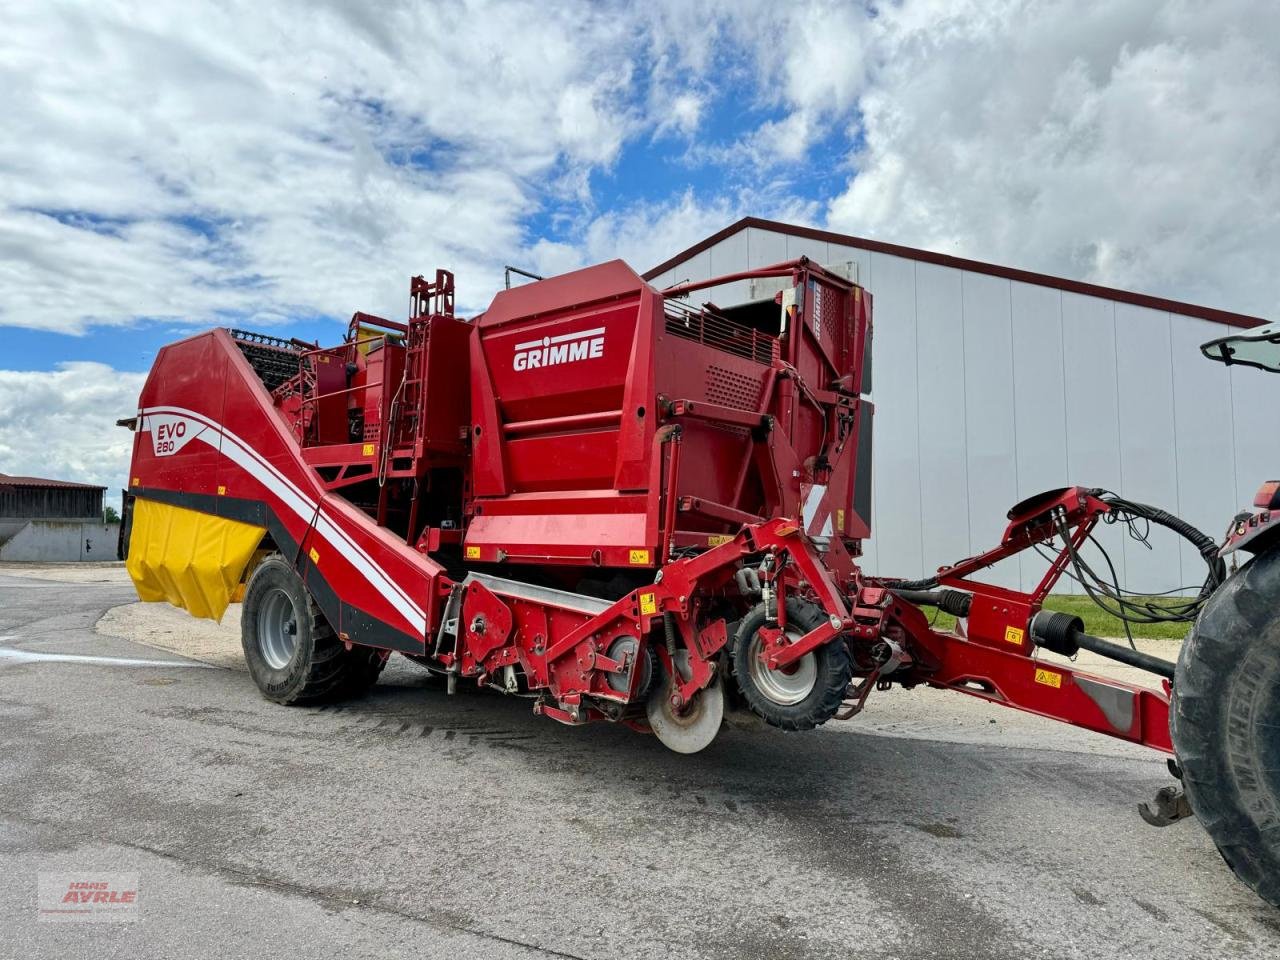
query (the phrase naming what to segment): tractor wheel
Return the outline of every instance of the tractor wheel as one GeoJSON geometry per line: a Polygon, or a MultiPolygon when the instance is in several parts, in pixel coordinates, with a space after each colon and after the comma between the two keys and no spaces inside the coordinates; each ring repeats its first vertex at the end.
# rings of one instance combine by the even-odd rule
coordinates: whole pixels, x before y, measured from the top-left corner
{"type": "Polygon", "coordinates": [[[242,643],[249,671],[264,696],[279,703],[296,704],[360,695],[375,683],[386,661],[381,651],[361,646],[346,647],[334,632],[295,571],[280,555],[266,558],[253,573],[244,598],[241,623],[242,643]]]}
{"type": "MultiPolygon", "coordinates": [[[[740,622],[733,644],[732,667],[738,689],[751,711],[771,725],[788,730],[811,729],[829,720],[840,707],[851,679],[852,669],[848,651],[843,641],[830,642],[810,652],[786,668],[771,671],[760,658],[761,640],[757,631],[767,622],[763,605],[758,605],[740,622]]],[[[821,624],[826,617],[818,606],[792,598],[787,601],[787,637],[794,641],[821,624]]]]}
{"type": "Polygon", "coordinates": [[[1177,665],[1171,709],[1171,732],[1187,799],[1231,870],[1270,904],[1280,907],[1280,550],[1254,558],[1208,600],[1181,651],[1177,665]]]}

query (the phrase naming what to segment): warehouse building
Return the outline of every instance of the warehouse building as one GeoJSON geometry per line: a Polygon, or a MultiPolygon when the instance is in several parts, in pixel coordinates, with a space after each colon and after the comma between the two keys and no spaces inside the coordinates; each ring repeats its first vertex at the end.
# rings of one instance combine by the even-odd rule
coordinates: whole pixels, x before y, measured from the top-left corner
{"type": "Polygon", "coordinates": [[[0,561],[44,562],[107,561],[115,559],[119,525],[103,523],[103,511],[105,487],[48,479],[0,474],[0,561]]]}
{"type": "MultiPolygon", "coordinates": [[[[868,572],[914,578],[998,544],[1009,507],[1034,493],[1071,484],[1104,487],[1177,513],[1217,539],[1261,482],[1276,474],[1269,422],[1280,380],[1259,370],[1209,362],[1198,351],[1201,343],[1262,322],[1258,318],[805,227],[746,217],[645,273],[657,287],[725,275],[804,256],[845,273],[873,294],[875,412],[872,538],[865,546],[868,572]]],[[[1122,583],[1135,590],[1166,591],[1203,581],[1203,562],[1194,549],[1159,528],[1143,543],[1110,526],[1098,533],[1122,583]]],[[[1045,566],[1026,554],[996,570],[992,580],[1032,588],[1045,566]]],[[[726,304],[754,298],[750,280],[698,293],[701,300],[726,304]]]]}

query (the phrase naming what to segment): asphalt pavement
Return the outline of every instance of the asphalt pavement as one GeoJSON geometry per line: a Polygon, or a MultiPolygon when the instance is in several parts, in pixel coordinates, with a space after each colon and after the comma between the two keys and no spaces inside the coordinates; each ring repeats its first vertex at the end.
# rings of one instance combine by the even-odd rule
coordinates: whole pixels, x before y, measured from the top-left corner
{"type": "Polygon", "coordinates": [[[1235,881],[1196,822],[1158,830],[1140,822],[1134,806],[1170,781],[1160,756],[1101,737],[932,690],[874,696],[864,717],[807,734],[729,727],[709,750],[687,758],[667,752],[654,739],[611,724],[571,729],[531,714],[529,701],[464,690],[455,696],[409,661],[397,658],[369,697],[324,709],[282,707],[261,699],[244,670],[183,657],[181,643],[164,650],[94,630],[104,613],[136,599],[117,569],[71,582],[0,568],[0,958],[512,957],[630,958],[1261,957],[1280,955],[1280,915],[1235,881]],[[40,875],[135,874],[141,890],[135,919],[104,923],[46,922],[36,910],[40,875]]]}

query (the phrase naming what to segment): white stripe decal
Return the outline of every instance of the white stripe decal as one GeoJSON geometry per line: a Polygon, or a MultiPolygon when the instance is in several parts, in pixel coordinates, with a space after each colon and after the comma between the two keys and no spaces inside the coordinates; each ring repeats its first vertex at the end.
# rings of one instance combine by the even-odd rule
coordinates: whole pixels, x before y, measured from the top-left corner
{"type": "Polygon", "coordinates": [[[810,488],[802,507],[802,523],[806,533],[812,533],[812,526],[823,497],[827,489],[826,485],[814,484],[810,488]]]}
{"type": "Polygon", "coordinates": [[[592,329],[548,338],[542,338],[514,345],[516,350],[522,350],[540,347],[550,344],[554,344],[591,337],[605,333],[604,326],[592,329]]]}
{"type": "Polygon", "coordinates": [[[144,409],[142,430],[148,430],[150,426],[144,416],[151,414],[170,413],[188,417],[207,425],[209,429],[201,432],[198,438],[216,449],[273,493],[292,512],[310,526],[314,523],[315,532],[342,553],[346,558],[405,619],[421,633],[426,633],[426,615],[420,606],[357,544],[321,510],[317,511],[316,501],[304,493],[259,453],[233,433],[205,416],[183,408],[164,406],[144,409]]]}

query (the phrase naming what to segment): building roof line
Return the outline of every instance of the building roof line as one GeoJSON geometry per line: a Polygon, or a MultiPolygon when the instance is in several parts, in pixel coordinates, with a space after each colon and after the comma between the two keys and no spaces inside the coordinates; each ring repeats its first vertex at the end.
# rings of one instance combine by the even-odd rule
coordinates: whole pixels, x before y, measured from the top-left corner
{"type": "Polygon", "coordinates": [[[744,229],[755,228],[798,237],[833,243],[937,265],[959,269],[1202,319],[1235,327],[1249,328],[1265,324],[1265,319],[1223,310],[1020,269],[993,264],[906,246],[748,216],[741,219],[674,256],[643,274],[644,279],[648,281],[744,229]]]}
{"type": "Polygon", "coordinates": [[[98,485],[26,476],[17,476],[0,473],[0,487],[14,487],[52,489],[72,489],[105,491],[107,487],[98,485]]]}

